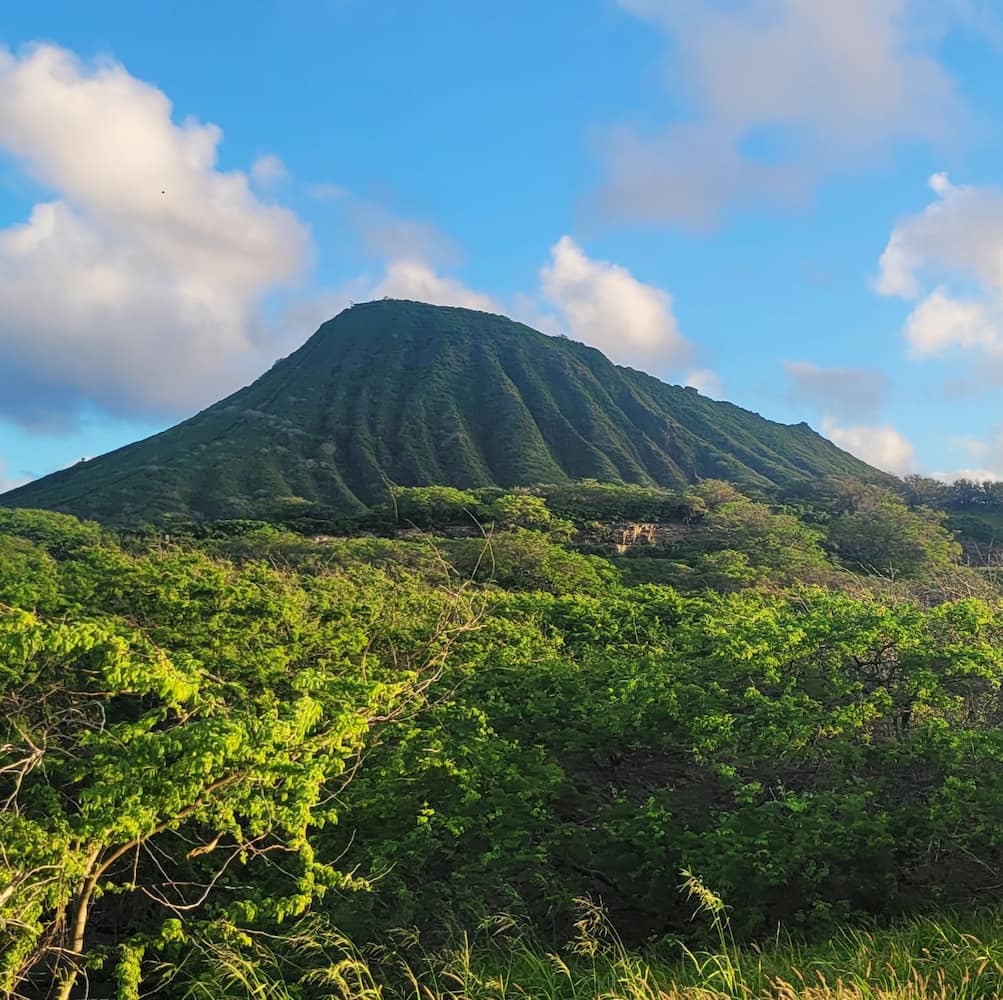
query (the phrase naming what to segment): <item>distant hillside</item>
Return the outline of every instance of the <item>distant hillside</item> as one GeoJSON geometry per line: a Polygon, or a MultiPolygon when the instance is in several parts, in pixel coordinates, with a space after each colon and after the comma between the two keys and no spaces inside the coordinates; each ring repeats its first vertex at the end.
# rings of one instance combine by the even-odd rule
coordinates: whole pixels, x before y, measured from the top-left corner
{"type": "Polygon", "coordinates": [[[836,447],[803,423],[789,427],[611,362],[597,350],[563,338],[549,337],[499,315],[386,299],[352,307],[323,325],[302,347],[253,383],[172,429],[3,494],[0,505],[54,509],[104,521],[153,518],[170,513],[209,518],[255,515],[282,498],[299,497],[349,513],[385,499],[388,482],[404,485],[509,486],[583,479],[678,486],[706,478],[724,478],[753,491],[832,474],[880,481],[889,478],[836,447]]]}

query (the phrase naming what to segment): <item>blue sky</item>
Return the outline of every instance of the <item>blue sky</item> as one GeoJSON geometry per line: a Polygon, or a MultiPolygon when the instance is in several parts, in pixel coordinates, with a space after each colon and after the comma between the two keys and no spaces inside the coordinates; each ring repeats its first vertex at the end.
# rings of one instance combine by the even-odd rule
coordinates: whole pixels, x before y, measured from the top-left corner
{"type": "Polygon", "coordinates": [[[484,5],[455,0],[278,0],[153,4],[51,2],[10,6],[0,26],[0,487],[33,478],[167,427],[252,379],[349,302],[387,295],[492,309],[593,344],[613,358],[787,422],[807,421],[850,450],[890,471],[1003,476],[1003,421],[997,411],[1003,376],[1003,23],[990,0],[560,0],[484,5]]]}

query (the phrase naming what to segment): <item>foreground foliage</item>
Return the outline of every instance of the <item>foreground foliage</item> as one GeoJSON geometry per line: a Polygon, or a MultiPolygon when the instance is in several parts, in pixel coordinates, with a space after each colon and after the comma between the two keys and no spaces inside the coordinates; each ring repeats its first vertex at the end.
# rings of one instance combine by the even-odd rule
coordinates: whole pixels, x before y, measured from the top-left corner
{"type": "Polygon", "coordinates": [[[399,493],[403,537],[311,538],[282,527],[242,521],[177,535],[140,531],[117,537],[63,515],[0,511],[0,996],[306,997],[400,990],[401,957],[415,973],[411,991],[424,996],[920,996],[919,990],[996,989],[999,959],[987,931],[983,948],[942,920],[854,939],[844,927],[999,903],[1003,875],[1003,610],[993,580],[964,565],[939,516],[865,488],[833,491],[812,506],[766,507],[719,483],[680,497],[594,485],[483,497],[445,489],[399,493]],[[609,541],[615,522],[595,523],[596,512],[657,510],[669,541],[647,545],[660,582],[630,584],[632,555],[609,541]],[[512,913],[520,933],[479,939],[457,966],[455,927],[474,928],[496,912],[512,913]],[[580,899],[601,899],[621,938],[607,938],[594,910],[583,926],[580,899]],[[824,949],[747,950],[776,939],[834,941],[824,949]],[[950,941],[961,957],[938,985],[938,940],[950,941]],[[722,915],[701,879],[729,900],[728,937],[722,915]],[[711,926],[691,919],[699,902],[711,907],[711,926]],[[886,962],[863,974],[864,947],[886,962]],[[679,963],[681,942],[692,951],[688,979],[679,963]],[[394,939],[392,962],[371,947],[394,939]],[[694,899],[676,891],[686,869],[694,899]]]}
{"type": "MultiPolygon", "coordinates": [[[[727,918],[719,908],[709,912],[720,944],[708,950],[664,946],[643,951],[626,948],[595,903],[580,899],[574,939],[557,951],[512,919],[498,916],[433,953],[424,953],[401,933],[382,945],[361,950],[339,935],[287,935],[283,944],[314,959],[309,996],[356,1000],[985,1000],[1003,992],[1003,920],[999,912],[920,919],[886,930],[848,929],[810,947],[790,941],[773,941],[760,948],[737,948],[730,939],[727,918]],[[320,954],[327,964],[315,963],[320,954]]],[[[284,978],[272,951],[245,945],[215,946],[210,966],[201,969],[202,980],[186,982],[193,997],[266,997],[287,1000],[300,995],[284,978]]],[[[724,904],[700,886],[705,900],[724,904]]]]}
{"type": "Polygon", "coordinates": [[[331,890],[352,888],[354,879],[312,846],[309,836],[337,819],[339,789],[374,723],[413,705],[439,672],[445,652],[465,626],[467,610],[460,599],[394,592],[378,579],[362,585],[335,578],[313,581],[309,590],[258,565],[237,570],[187,551],[133,559],[70,519],[41,515],[23,517],[19,530],[47,541],[50,551],[17,538],[0,538],[0,727],[0,989],[53,982],[60,998],[118,953],[120,970],[139,963],[145,949],[184,939],[180,922],[249,923],[262,927],[302,913],[331,890]],[[396,644],[395,620],[407,637],[403,648],[396,644]]]}

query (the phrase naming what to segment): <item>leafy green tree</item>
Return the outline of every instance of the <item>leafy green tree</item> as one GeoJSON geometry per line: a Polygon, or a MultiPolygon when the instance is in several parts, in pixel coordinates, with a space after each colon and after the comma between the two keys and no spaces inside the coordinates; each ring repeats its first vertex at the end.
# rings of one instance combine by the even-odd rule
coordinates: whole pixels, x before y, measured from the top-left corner
{"type": "Polygon", "coordinates": [[[961,554],[961,547],[944,526],[945,515],[927,508],[911,508],[890,494],[873,493],[862,499],[855,509],[838,515],[828,525],[828,539],[841,560],[853,569],[889,577],[912,579],[932,576],[957,563],[961,554]]]}
{"type": "Polygon", "coordinates": [[[0,990],[11,991],[49,979],[62,1000],[111,957],[103,945],[110,927],[135,929],[118,935],[122,962],[179,940],[177,927],[165,918],[183,916],[187,928],[223,923],[268,926],[303,913],[328,891],[351,889],[358,883],[331,858],[320,858],[312,846],[312,832],[337,819],[337,799],[374,724],[413,705],[437,674],[455,636],[466,628],[464,608],[446,593],[428,602],[421,591],[404,592],[372,573],[355,581],[316,577],[308,590],[256,563],[238,571],[194,553],[164,552],[136,560],[103,545],[66,562],[59,594],[45,594],[50,615],[19,609],[7,602],[23,598],[24,581],[0,574],[0,990]],[[410,604],[396,635],[394,607],[410,604]],[[159,921],[148,914],[150,904],[163,909],[159,921]]]}
{"type": "Polygon", "coordinates": [[[93,522],[79,521],[74,517],[49,511],[0,508],[0,535],[15,536],[41,544],[56,559],[66,558],[103,543],[105,537],[100,527],[93,522]]]}
{"type": "Polygon", "coordinates": [[[545,533],[523,529],[495,534],[488,537],[443,541],[440,546],[444,555],[462,578],[495,585],[507,589],[545,591],[551,593],[598,593],[618,585],[619,576],[615,568],[606,560],[569,550],[556,543],[545,533]]]}
{"type": "Polygon", "coordinates": [[[425,487],[394,487],[392,491],[396,516],[400,525],[429,529],[456,523],[471,523],[472,512],[478,505],[478,498],[474,493],[447,486],[429,486],[425,487]]]}
{"type": "Polygon", "coordinates": [[[532,492],[544,499],[548,507],[556,516],[568,519],[575,523],[628,521],[633,522],[690,522],[698,520],[705,509],[703,501],[694,494],[687,494],[661,487],[599,482],[595,480],[586,479],[577,482],[533,487],[532,492]]]}
{"type": "Polygon", "coordinates": [[[811,519],[823,523],[833,516],[855,510],[867,499],[889,493],[889,489],[846,476],[827,476],[816,480],[808,480],[793,484],[781,491],[781,499],[786,503],[801,504],[811,519]]]}
{"type": "MultiPolygon", "coordinates": [[[[973,906],[996,897],[991,873],[1003,868],[1003,608],[995,598],[909,602],[945,564],[938,516],[866,487],[814,524],[714,486],[700,523],[679,522],[661,559],[689,593],[658,585],[624,586],[613,566],[524,527],[455,539],[340,538],[318,544],[274,525],[208,526],[178,543],[130,534],[126,550],[94,526],[22,512],[0,534],[0,986],[33,996],[55,984],[62,996],[155,994],[170,999],[267,993],[257,969],[296,997],[314,996],[336,967],[336,925],[364,944],[387,940],[393,927],[414,926],[434,945],[448,933],[442,911],[468,924],[498,910],[525,913],[554,944],[572,930],[575,896],[601,896],[627,940],[694,937],[689,908],[673,893],[681,867],[697,871],[729,899],[735,933],[757,938],[783,927],[825,934],[858,915],[884,919],[935,906],[973,906]],[[805,585],[812,578],[838,584],[820,543],[860,546],[870,524],[886,530],[881,552],[917,533],[909,586],[866,581],[851,593],[805,585]]],[[[534,503],[511,507],[512,516],[544,516],[534,503]]]]}
{"type": "Polygon", "coordinates": [[[938,480],[916,474],[904,476],[903,481],[905,485],[905,498],[908,504],[914,507],[919,506],[937,508],[942,506],[950,497],[950,488],[944,483],[938,480]]]}
{"type": "Polygon", "coordinates": [[[981,483],[965,478],[960,478],[950,485],[951,505],[956,509],[966,510],[982,506],[985,496],[981,483]]]}
{"type": "Polygon", "coordinates": [[[526,494],[507,494],[497,498],[480,512],[483,519],[494,524],[498,528],[504,531],[510,531],[521,528],[545,533],[556,540],[568,541],[574,533],[574,524],[570,521],[554,517],[543,498],[526,494]]]}
{"type": "Polygon", "coordinates": [[[728,593],[751,586],[763,579],[764,573],[752,565],[748,555],[744,552],[733,549],[722,549],[702,555],[697,561],[686,582],[689,588],[706,588],[723,593],[728,593]]]}
{"type": "Polygon", "coordinates": [[[714,511],[727,504],[749,502],[747,497],[743,494],[731,483],[721,480],[710,479],[702,481],[693,488],[693,493],[700,498],[709,510],[714,511]]]}
{"type": "Polygon", "coordinates": [[[759,579],[769,578],[778,583],[789,583],[796,580],[812,582],[829,564],[821,544],[824,537],[821,532],[791,514],[773,512],[765,505],[745,499],[725,499],[726,494],[715,487],[718,495],[705,521],[705,534],[701,544],[743,555],[747,565],[759,571],[759,579]]]}
{"type": "Polygon", "coordinates": [[[58,603],[59,581],[58,563],[42,547],[22,537],[0,534],[0,594],[4,600],[17,607],[31,610],[51,608],[58,603]]]}

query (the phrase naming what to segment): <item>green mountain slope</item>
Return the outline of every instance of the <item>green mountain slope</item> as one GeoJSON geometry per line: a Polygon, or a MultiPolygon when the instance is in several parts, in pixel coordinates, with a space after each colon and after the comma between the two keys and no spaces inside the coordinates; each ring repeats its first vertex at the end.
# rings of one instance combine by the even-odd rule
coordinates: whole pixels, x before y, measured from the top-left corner
{"type": "Polygon", "coordinates": [[[388,299],[352,307],[326,324],[303,346],[249,386],[165,432],[34,482],[0,496],[0,505],[49,508],[107,521],[175,513],[204,517],[250,516],[282,497],[300,497],[348,512],[385,499],[388,481],[402,485],[511,486],[585,478],[675,486],[714,476],[754,489],[832,474],[875,480],[888,478],[833,445],[804,424],[789,427],[612,363],[599,351],[563,338],[549,337],[499,315],[388,299]]]}

